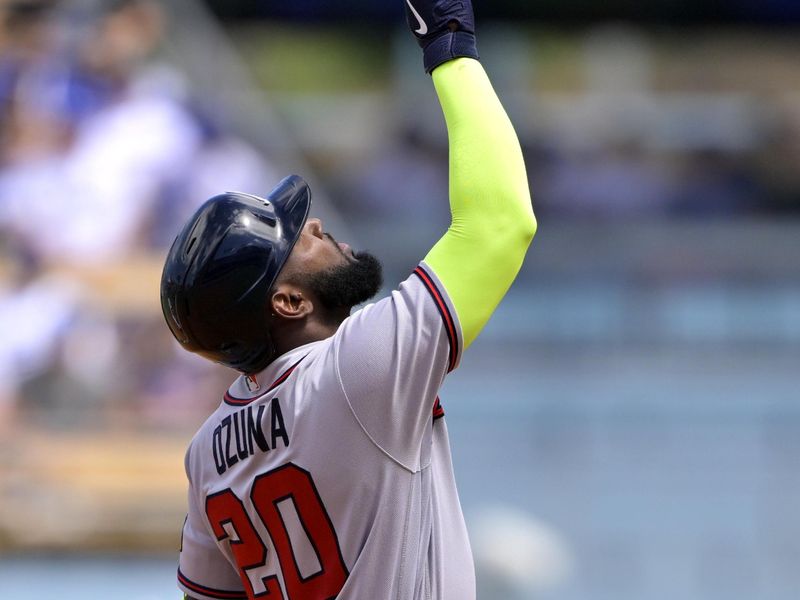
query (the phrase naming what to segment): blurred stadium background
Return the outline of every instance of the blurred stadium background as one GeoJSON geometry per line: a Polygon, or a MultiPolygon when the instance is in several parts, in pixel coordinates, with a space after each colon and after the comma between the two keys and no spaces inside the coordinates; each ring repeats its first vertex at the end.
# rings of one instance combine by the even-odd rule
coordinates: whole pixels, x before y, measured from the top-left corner
{"type": "MultiPolygon", "coordinates": [[[[800,595],[800,3],[789,0],[688,1],[476,1],[484,61],[514,120],[526,154],[540,231],[517,284],[442,395],[479,571],[481,600],[754,600],[790,600],[800,595]]],[[[163,254],[182,220],[205,198],[227,188],[265,192],[284,174],[298,171],[314,183],[316,213],[337,236],[372,250],[385,260],[390,286],[403,278],[447,226],[446,137],[439,110],[416,47],[402,26],[401,3],[374,0],[212,1],[85,1],[3,0],[0,39],[0,599],[175,598],[174,569],[184,508],[183,451],[195,429],[216,404],[230,374],[176,350],[159,313],[158,284],[163,254]]]]}

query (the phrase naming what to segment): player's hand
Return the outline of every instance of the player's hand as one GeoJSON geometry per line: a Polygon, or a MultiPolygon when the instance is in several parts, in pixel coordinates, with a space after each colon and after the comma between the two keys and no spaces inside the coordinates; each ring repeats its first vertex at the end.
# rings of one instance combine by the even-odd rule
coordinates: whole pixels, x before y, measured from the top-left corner
{"type": "Polygon", "coordinates": [[[479,58],[476,46],[474,16],[471,0],[405,0],[407,21],[419,44],[423,48],[425,69],[428,73],[441,64],[458,57],[479,58]]]}

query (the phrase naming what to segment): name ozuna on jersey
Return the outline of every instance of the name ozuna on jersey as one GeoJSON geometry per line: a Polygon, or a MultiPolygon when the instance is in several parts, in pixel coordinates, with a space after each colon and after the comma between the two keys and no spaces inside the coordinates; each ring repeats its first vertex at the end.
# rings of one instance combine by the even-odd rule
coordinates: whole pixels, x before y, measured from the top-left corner
{"type": "Polygon", "coordinates": [[[269,440],[264,429],[266,420],[267,404],[249,405],[234,413],[223,418],[213,432],[212,441],[212,454],[217,473],[221,475],[238,462],[254,455],[256,451],[266,452],[276,448],[280,441],[287,448],[289,444],[289,437],[285,425],[279,398],[275,397],[269,403],[269,440]]]}

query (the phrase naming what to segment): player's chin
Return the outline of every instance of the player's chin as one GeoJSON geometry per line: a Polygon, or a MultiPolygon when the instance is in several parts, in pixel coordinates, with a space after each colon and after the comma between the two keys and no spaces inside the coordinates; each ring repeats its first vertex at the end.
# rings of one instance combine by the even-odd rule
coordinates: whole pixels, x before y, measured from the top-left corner
{"type": "Polygon", "coordinates": [[[366,251],[354,254],[354,260],[315,274],[309,277],[307,284],[321,302],[322,306],[328,309],[351,308],[369,300],[377,294],[382,285],[382,266],[376,257],[366,251]]]}

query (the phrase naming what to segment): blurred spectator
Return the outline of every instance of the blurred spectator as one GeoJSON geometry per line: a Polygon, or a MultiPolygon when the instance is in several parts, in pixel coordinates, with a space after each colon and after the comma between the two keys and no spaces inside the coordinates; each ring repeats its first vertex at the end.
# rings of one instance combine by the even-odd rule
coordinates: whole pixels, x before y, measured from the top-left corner
{"type": "Polygon", "coordinates": [[[56,30],[52,17],[53,4],[42,0],[27,0],[18,2],[11,2],[1,8],[0,65],[0,159],[5,164],[31,160],[63,150],[69,143],[70,130],[67,113],[71,98],[69,69],[58,53],[56,30]]]}
{"type": "MultiPolygon", "coordinates": [[[[49,111],[54,119],[65,120],[72,133],[69,145],[50,145],[51,152],[19,153],[18,138],[39,140],[38,119],[20,119],[11,111],[15,128],[23,131],[7,141],[9,159],[0,177],[0,201],[6,226],[24,238],[43,257],[51,260],[104,261],[127,254],[141,238],[141,229],[162,187],[189,161],[199,142],[199,133],[196,125],[169,88],[143,68],[144,62],[155,48],[163,31],[161,13],[156,4],[143,0],[116,2],[110,11],[100,17],[84,35],[71,68],[86,75],[86,79],[101,82],[102,102],[97,102],[92,113],[79,118],[69,111],[49,111]]],[[[51,80],[42,80],[30,90],[18,88],[15,95],[22,96],[21,104],[27,107],[29,96],[48,96],[54,93],[51,80]]]]}
{"type": "Polygon", "coordinates": [[[40,8],[27,36],[19,36],[22,48],[11,55],[30,55],[29,47],[44,49],[37,60],[45,65],[65,62],[66,81],[83,83],[65,96],[80,96],[81,101],[51,102],[40,108],[34,98],[64,98],[62,80],[31,76],[30,59],[21,63],[21,73],[16,79],[9,77],[6,128],[3,151],[6,158],[0,177],[0,224],[20,235],[45,260],[104,263],[143,249],[154,240],[166,244],[187,214],[201,200],[226,188],[265,189],[265,170],[258,156],[249,147],[218,130],[209,129],[187,108],[189,100],[181,76],[169,66],[149,62],[164,33],[164,16],[158,4],[147,0],[118,0],[79,34],[74,55],[64,59],[53,45],[57,37],[41,21],[53,11],[40,8]]]}
{"type": "MultiPolygon", "coordinates": [[[[48,0],[19,0],[3,5],[0,45],[0,242],[14,239],[13,251],[3,253],[0,297],[0,412],[20,403],[55,423],[85,422],[88,407],[96,421],[101,405],[109,398],[118,409],[139,412],[138,404],[167,403],[162,368],[181,378],[188,399],[195,389],[186,380],[204,382],[211,365],[169,366],[175,359],[173,345],[153,342],[163,330],[157,309],[157,290],[152,290],[153,311],[131,317],[104,314],[76,282],[52,274],[51,268],[104,269],[126,274],[124,260],[168,245],[185,218],[201,201],[226,189],[265,190],[276,177],[255,150],[226,131],[212,114],[199,110],[180,74],[172,67],[154,59],[167,25],[160,5],[150,0],[121,0],[97,5],[97,12],[82,12],[84,5],[48,0]]],[[[172,407],[179,412],[186,403],[176,402],[172,407]]]]}
{"type": "Polygon", "coordinates": [[[57,356],[58,346],[76,315],[79,290],[75,284],[65,279],[41,274],[34,256],[23,246],[5,240],[0,256],[0,369],[0,425],[7,423],[14,410],[24,383],[45,371],[57,356]]]}

